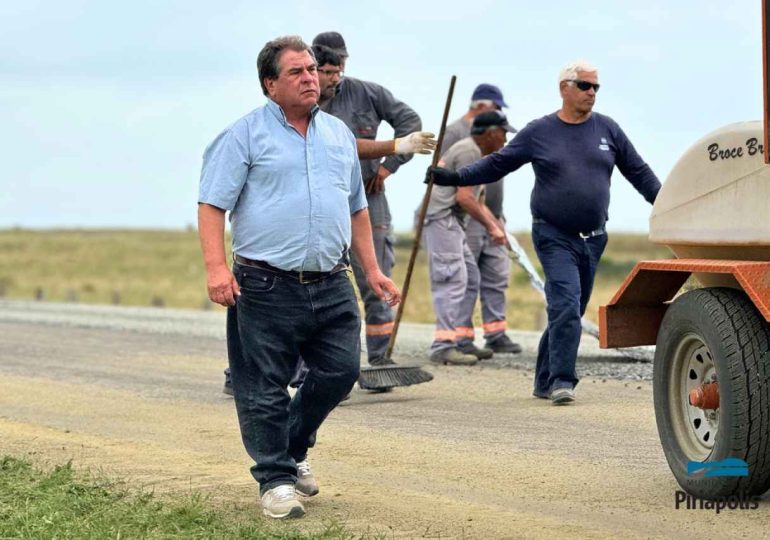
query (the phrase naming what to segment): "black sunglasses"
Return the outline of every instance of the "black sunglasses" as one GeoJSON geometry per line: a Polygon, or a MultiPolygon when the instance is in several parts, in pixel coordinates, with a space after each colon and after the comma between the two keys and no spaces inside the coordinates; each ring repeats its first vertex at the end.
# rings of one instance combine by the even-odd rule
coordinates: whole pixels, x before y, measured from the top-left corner
{"type": "Polygon", "coordinates": [[[583,91],[587,91],[593,87],[594,92],[598,92],[601,85],[597,83],[593,83],[586,81],[576,79],[574,80],[569,80],[566,82],[572,82],[579,90],[583,91]]]}

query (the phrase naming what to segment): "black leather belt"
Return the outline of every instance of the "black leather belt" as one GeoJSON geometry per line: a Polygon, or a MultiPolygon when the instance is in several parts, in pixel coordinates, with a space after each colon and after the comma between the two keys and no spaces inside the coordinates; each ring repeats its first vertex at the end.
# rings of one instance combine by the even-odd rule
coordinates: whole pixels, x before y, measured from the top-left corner
{"type": "MultiPolygon", "coordinates": [[[[606,232],[605,227],[600,228],[592,231],[584,232],[580,232],[574,233],[584,240],[605,234],[606,232]]],[[[547,224],[557,228],[560,228],[540,218],[533,218],[533,224],[547,224]]]]}
{"type": "Polygon", "coordinates": [[[237,264],[262,269],[276,274],[294,279],[303,284],[318,282],[323,280],[337,273],[346,269],[347,265],[340,263],[335,266],[332,270],[327,272],[315,271],[295,271],[279,269],[263,261],[249,259],[236,254],[233,258],[237,264]]]}

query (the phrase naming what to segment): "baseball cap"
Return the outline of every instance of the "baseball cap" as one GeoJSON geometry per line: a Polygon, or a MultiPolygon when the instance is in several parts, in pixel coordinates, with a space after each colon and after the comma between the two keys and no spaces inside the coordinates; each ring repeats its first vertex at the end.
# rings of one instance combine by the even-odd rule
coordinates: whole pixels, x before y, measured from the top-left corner
{"type": "Polygon", "coordinates": [[[471,99],[472,101],[483,100],[489,100],[494,102],[501,108],[509,106],[504,102],[502,93],[497,86],[485,83],[482,83],[477,86],[474,91],[471,99]]]}
{"type": "Polygon", "coordinates": [[[320,45],[328,47],[341,56],[348,57],[349,55],[347,51],[345,42],[341,34],[337,32],[332,31],[328,32],[324,32],[317,35],[313,40],[312,45],[320,45]]]}
{"type": "Polygon", "coordinates": [[[510,133],[515,133],[518,131],[509,124],[505,115],[500,111],[489,111],[480,114],[475,117],[471,128],[471,134],[476,135],[483,134],[489,127],[499,127],[510,133]]]}

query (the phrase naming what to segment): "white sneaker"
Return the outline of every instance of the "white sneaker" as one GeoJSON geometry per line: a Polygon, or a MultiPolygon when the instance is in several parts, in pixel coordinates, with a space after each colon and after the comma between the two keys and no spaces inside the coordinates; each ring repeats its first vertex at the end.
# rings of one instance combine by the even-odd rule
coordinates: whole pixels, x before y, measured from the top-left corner
{"type": "Polygon", "coordinates": [[[297,494],[304,497],[311,497],[319,493],[318,485],[312,473],[309,462],[307,459],[297,463],[297,480],[295,487],[297,494]]]}
{"type": "Polygon", "coordinates": [[[305,510],[302,504],[297,498],[294,485],[289,484],[281,484],[269,490],[262,495],[261,500],[264,515],[270,517],[279,519],[284,518],[298,518],[304,516],[305,510]]]}
{"type": "Polygon", "coordinates": [[[567,405],[573,403],[575,400],[575,393],[573,389],[569,388],[559,388],[552,391],[550,395],[550,399],[554,405],[567,405]]]}

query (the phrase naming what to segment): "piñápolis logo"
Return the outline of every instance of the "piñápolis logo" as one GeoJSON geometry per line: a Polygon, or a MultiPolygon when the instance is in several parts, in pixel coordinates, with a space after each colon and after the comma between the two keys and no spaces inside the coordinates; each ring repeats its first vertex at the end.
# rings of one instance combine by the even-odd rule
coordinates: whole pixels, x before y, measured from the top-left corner
{"type": "MultiPolygon", "coordinates": [[[[724,510],[756,510],[759,505],[759,497],[743,493],[739,493],[726,497],[717,497],[713,499],[701,499],[678,489],[675,493],[675,509],[699,510],[713,510],[718,514],[724,510]]],[[[748,465],[743,459],[728,457],[723,460],[710,462],[688,461],[688,475],[698,478],[737,477],[745,477],[749,475],[748,465]]]]}

